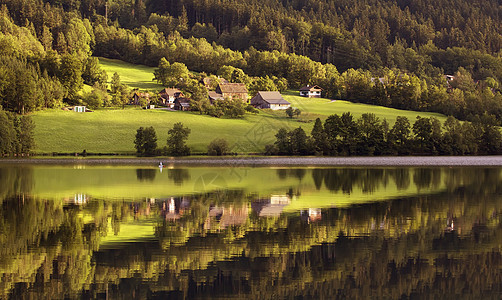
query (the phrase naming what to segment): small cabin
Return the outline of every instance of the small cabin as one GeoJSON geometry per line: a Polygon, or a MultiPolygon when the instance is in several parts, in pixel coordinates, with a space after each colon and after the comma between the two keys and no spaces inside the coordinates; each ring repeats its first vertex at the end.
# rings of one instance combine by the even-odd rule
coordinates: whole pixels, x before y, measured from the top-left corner
{"type": "Polygon", "coordinates": [[[320,98],[321,96],[322,88],[316,85],[312,86],[308,85],[299,89],[300,96],[304,97],[313,98],[320,98]]]}
{"type": "Polygon", "coordinates": [[[73,110],[76,112],[86,112],[86,106],[74,106],[73,110]]]}
{"type": "Polygon", "coordinates": [[[186,98],[177,98],[174,102],[174,108],[175,110],[184,111],[190,111],[190,99],[186,98]]]}
{"type": "Polygon", "coordinates": [[[184,97],[184,96],[181,90],[174,88],[164,88],[163,90],[159,92],[160,102],[161,100],[162,104],[168,106],[169,108],[173,108],[176,99],[184,97]]]}
{"type": "Polygon", "coordinates": [[[220,83],[216,89],[216,94],[221,94],[223,98],[231,98],[229,99],[237,98],[242,100],[242,101],[246,103],[248,99],[248,91],[245,84],[243,83],[220,83]]]}
{"type": "Polygon", "coordinates": [[[288,109],[291,105],[288,101],[286,101],[278,91],[260,91],[251,99],[250,103],[253,107],[263,109],[268,108],[274,110],[288,109]]]}

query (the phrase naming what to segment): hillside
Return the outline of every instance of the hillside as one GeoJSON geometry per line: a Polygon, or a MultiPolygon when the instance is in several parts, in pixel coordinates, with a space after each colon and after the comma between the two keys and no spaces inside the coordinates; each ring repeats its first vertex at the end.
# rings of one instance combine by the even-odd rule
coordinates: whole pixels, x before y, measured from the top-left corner
{"type": "MultiPolygon", "coordinates": [[[[406,116],[412,123],[418,114],[423,117],[438,117],[442,123],[446,117],[437,114],[408,111],[338,100],[334,101],[326,99],[308,99],[297,96],[297,91],[287,91],[283,97],[302,111],[300,118],[289,119],[283,111],[275,111],[265,110],[256,115],[247,114],[241,119],[216,118],[192,112],[145,110],[135,107],[115,110],[105,109],[83,114],[59,110],[47,110],[34,113],[36,149],[36,153],[50,153],[54,152],[69,153],[86,151],[96,153],[134,153],[133,140],[138,127],[152,126],[156,129],[159,147],[165,146],[168,130],[175,122],[181,122],[192,130],[188,143],[194,152],[203,153],[207,151],[207,145],[215,138],[223,138],[230,142],[233,152],[244,153],[263,152],[266,144],[273,143],[276,132],[281,127],[291,129],[301,126],[308,134],[312,129],[314,120],[318,117],[324,120],[330,115],[350,112],[356,117],[371,112],[381,119],[386,118],[392,126],[397,116],[406,116]]],[[[112,73],[117,72],[130,88],[136,87],[158,92],[162,87],[151,80],[153,69],[145,66],[132,65],[121,61],[100,58],[100,65],[107,71],[110,79],[112,73]]]]}

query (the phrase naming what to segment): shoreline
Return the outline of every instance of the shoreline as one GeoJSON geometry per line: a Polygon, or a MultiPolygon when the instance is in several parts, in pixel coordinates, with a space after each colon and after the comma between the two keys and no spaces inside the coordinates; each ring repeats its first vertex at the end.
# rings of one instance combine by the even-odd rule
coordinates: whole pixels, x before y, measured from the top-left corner
{"type": "Polygon", "coordinates": [[[287,167],[292,166],[347,167],[368,166],[383,167],[406,166],[449,167],[475,166],[484,167],[498,167],[502,166],[502,156],[396,156],[388,157],[382,156],[378,157],[222,157],[192,158],[188,157],[178,158],[169,157],[137,158],[82,158],[38,158],[0,159],[0,165],[118,165],[140,165],[157,167],[161,161],[165,167],[184,166],[218,166],[225,167],[268,166],[287,167]]]}

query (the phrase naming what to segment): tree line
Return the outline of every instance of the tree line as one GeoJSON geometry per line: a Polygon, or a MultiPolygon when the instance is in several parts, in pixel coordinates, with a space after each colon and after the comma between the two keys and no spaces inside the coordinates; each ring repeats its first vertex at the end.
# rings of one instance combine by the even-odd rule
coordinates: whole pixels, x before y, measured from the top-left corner
{"type": "Polygon", "coordinates": [[[35,144],[33,135],[35,126],[30,116],[19,116],[9,112],[2,110],[0,105],[0,156],[13,156],[11,155],[22,156],[29,155],[35,144]]]}
{"type": "Polygon", "coordinates": [[[502,136],[498,128],[488,120],[473,122],[461,122],[451,116],[446,119],[443,124],[436,118],[432,117],[428,118],[417,116],[417,120],[411,125],[409,118],[399,115],[391,128],[385,118],[382,120],[371,113],[366,113],[356,119],[349,112],[341,115],[331,115],[323,123],[318,117],[309,136],[301,127],[290,130],[282,128],[277,132],[274,144],[267,145],[264,152],[269,155],[308,155],[347,156],[362,155],[366,156],[379,155],[475,155],[500,154],[502,150],[502,136]]]}

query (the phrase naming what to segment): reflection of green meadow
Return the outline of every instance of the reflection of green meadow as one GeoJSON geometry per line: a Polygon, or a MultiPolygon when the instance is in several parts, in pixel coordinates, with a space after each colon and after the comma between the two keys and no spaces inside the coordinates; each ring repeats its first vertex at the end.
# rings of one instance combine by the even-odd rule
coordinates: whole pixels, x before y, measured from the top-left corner
{"type": "MultiPolygon", "coordinates": [[[[34,186],[32,190],[35,197],[73,200],[76,195],[86,195],[88,199],[125,200],[141,201],[152,198],[165,198],[184,195],[193,195],[225,189],[238,190],[243,190],[245,195],[251,195],[251,199],[260,199],[269,197],[273,195],[283,195],[290,194],[292,201],[284,210],[289,211],[296,211],[304,208],[341,207],[361,203],[440,192],[445,189],[444,179],[438,182],[419,189],[414,182],[415,173],[417,169],[409,168],[409,184],[404,188],[398,188],[393,178],[365,184],[358,183],[352,186],[350,191],[330,191],[323,182],[318,190],[313,177],[313,169],[287,169],[236,167],[222,167],[214,168],[194,167],[183,169],[174,169],[164,168],[162,173],[158,168],[110,167],[71,167],[52,166],[34,168],[34,186]]],[[[365,169],[353,169],[364,173],[365,169]]],[[[445,172],[441,168],[440,175],[445,172]]]]}

